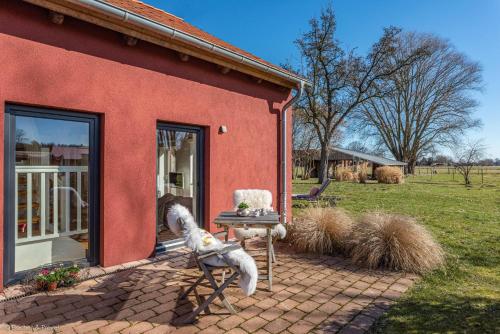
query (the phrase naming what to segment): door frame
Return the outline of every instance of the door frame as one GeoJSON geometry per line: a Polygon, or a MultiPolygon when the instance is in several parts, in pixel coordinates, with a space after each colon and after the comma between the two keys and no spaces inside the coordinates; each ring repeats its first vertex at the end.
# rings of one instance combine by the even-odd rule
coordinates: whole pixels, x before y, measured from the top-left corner
{"type": "MultiPolygon", "coordinates": [[[[197,176],[197,201],[198,205],[197,210],[197,222],[199,227],[203,228],[204,226],[205,209],[204,164],[205,147],[204,132],[204,128],[199,126],[191,125],[186,125],[161,121],[157,121],[156,131],[161,130],[171,131],[188,132],[196,134],[196,146],[197,150],[196,155],[198,162],[196,170],[197,176]]],[[[155,226],[156,234],[156,252],[159,252],[180,247],[184,245],[182,238],[175,239],[162,242],[158,242],[158,207],[157,202],[158,182],[156,177],[155,197],[156,211],[156,222],[155,226]]],[[[155,176],[158,176],[158,142],[157,131],[156,134],[156,148],[155,153],[156,167],[155,176]]]]}
{"type": "Polygon", "coordinates": [[[100,122],[99,115],[38,107],[33,107],[11,104],[6,104],[4,116],[4,219],[3,232],[4,236],[3,279],[4,286],[16,282],[25,277],[31,270],[15,273],[15,246],[14,205],[15,201],[13,196],[15,185],[15,133],[16,127],[15,120],[16,116],[22,116],[89,123],[89,220],[88,224],[89,244],[89,257],[85,264],[92,266],[99,264],[100,240],[100,122]]]}

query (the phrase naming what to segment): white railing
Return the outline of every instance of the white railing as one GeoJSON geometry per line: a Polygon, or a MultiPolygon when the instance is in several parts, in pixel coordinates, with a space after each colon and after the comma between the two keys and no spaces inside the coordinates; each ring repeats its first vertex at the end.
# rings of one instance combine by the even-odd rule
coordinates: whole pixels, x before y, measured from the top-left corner
{"type": "Polygon", "coordinates": [[[82,174],[88,173],[88,166],[15,166],[15,239],[17,244],[78,234],[87,233],[88,229],[82,229],[82,207],[87,207],[88,204],[82,200],[82,174]],[[26,176],[26,236],[19,236],[19,178],[24,175],[26,176]],[[39,235],[33,235],[33,200],[34,192],[33,181],[34,175],[40,175],[40,183],[39,206],[40,210],[39,219],[39,235]],[[73,193],[77,200],[76,207],[77,211],[76,216],[77,221],[76,225],[76,229],[71,229],[71,216],[70,212],[71,208],[71,194],[73,193]],[[63,231],[59,231],[59,204],[61,203],[64,215],[61,220],[65,227],[63,231]],[[76,173],[76,190],[71,186],[70,181],[71,173],[76,173]],[[50,192],[54,193],[53,194],[52,218],[50,222],[50,192]],[[52,173],[53,184],[50,189],[48,181],[52,173]],[[59,174],[64,174],[64,181],[59,183],[59,174]]]}

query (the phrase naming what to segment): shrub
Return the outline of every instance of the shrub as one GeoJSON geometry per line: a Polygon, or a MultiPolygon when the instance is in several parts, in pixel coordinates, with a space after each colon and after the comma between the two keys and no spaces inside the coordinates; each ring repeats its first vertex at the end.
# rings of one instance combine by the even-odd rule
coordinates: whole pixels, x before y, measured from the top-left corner
{"type": "Polygon", "coordinates": [[[352,220],[342,209],[328,207],[326,208],[312,207],[303,210],[297,214],[292,223],[287,225],[287,239],[293,247],[299,251],[320,254],[327,254],[344,250],[347,238],[350,234],[352,226],[352,220]]]}
{"type": "Polygon", "coordinates": [[[439,244],[435,242],[429,232],[412,218],[399,215],[379,213],[366,213],[353,228],[351,236],[351,243],[350,253],[354,262],[358,264],[362,264],[372,269],[380,267],[396,270],[401,270],[421,274],[432,270],[442,265],[444,261],[444,254],[439,244]]]}
{"type": "Polygon", "coordinates": [[[353,173],[351,170],[351,169],[343,167],[337,167],[335,171],[335,179],[338,181],[352,181],[354,177],[353,178],[353,173]]]}
{"type": "Polygon", "coordinates": [[[375,176],[379,183],[392,184],[400,184],[404,182],[404,176],[400,168],[396,167],[384,166],[382,167],[378,167],[375,171],[375,176]]]}

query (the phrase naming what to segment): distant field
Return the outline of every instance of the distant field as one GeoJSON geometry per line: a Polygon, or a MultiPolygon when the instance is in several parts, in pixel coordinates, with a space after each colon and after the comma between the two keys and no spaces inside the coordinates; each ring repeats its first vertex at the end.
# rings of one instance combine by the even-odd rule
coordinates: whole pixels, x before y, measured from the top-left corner
{"type": "MultiPolygon", "coordinates": [[[[435,174],[410,176],[403,185],[388,185],[378,184],[374,181],[367,184],[358,184],[346,182],[333,182],[326,191],[342,197],[338,205],[356,216],[368,211],[377,210],[406,214],[417,217],[420,222],[425,225],[443,246],[447,254],[447,267],[428,275],[400,300],[376,325],[372,331],[379,333],[500,333],[500,173],[473,174],[472,187],[465,187],[460,176],[447,173],[441,169],[435,174]]],[[[307,181],[295,180],[293,193],[306,193],[317,180],[312,179],[307,181]]]]}
{"type": "MultiPolygon", "coordinates": [[[[423,176],[427,175],[429,176],[439,174],[445,174],[450,176],[450,182],[455,180],[459,182],[461,181],[461,176],[458,172],[454,167],[438,166],[440,167],[417,166],[415,170],[415,176],[423,176]]],[[[486,180],[485,175],[488,174],[500,177],[500,166],[479,166],[473,167],[472,174],[472,178],[477,182],[481,183],[483,179],[486,180]]],[[[302,167],[296,167],[299,176],[302,174],[302,167]]],[[[371,167],[369,170],[369,175],[371,172],[371,167]]]]}
{"type": "MultiPolygon", "coordinates": [[[[446,185],[451,185],[451,184],[464,186],[464,181],[463,176],[457,173],[458,172],[448,174],[446,170],[439,169],[437,174],[427,173],[429,174],[423,172],[422,170],[420,175],[416,170],[416,174],[407,176],[407,180],[413,183],[433,182],[433,183],[446,185]]],[[[497,169],[490,169],[488,173],[484,169],[484,172],[482,173],[475,170],[471,173],[472,187],[484,185],[500,186],[500,169],[496,168],[497,169]]]]}
{"type": "MultiPolygon", "coordinates": [[[[457,173],[455,168],[451,167],[441,166],[435,167],[421,166],[417,166],[415,172],[416,175],[429,174],[433,173],[444,174],[450,174],[457,173]]],[[[480,175],[481,173],[496,174],[500,174],[500,166],[478,166],[473,168],[473,174],[480,175]]]]}

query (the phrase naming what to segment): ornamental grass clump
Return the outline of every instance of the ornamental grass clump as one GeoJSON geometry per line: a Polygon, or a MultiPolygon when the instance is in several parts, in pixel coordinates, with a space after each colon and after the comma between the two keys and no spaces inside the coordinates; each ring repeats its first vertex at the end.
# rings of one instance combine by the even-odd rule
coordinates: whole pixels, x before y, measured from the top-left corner
{"type": "Polygon", "coordinates": [[[294,219],[292,223],[287,225],[287,241],[297,250],[301,252],[320,254],[330,254],[344,251],[347,239],[351,232],[352,224],[351,218],[342,209],[327,207],[328,208],[312,207],[300,211],[294,219]]]}
{"type": "Polygon", "coordinates": [[[391,184],[400,184],[404,183],[404,177],[403,173],[400,168],[396,167],[386,166],[382,166],[384,167],[378,167],[375,171],[375,175],[378,182],[378,183],[391,184]]]}
{"type": "Polygon", "coordinates": [[[434,241],[430,233],[413,218],[406,216],[376,212],[366,214],[360,218],[359,222],[352,229],[350,251],[353,262],[366,266],[372,269],[381,268],[423,274],[439,267],[444,263],[444,253],[440,245],[434,241]]]}
{"type": "Polygon", "coordinates": [[[337,167],[335,171],[335,179],[338,181],[353,181],[354,177],[352,170],[349,168],[341,167],[337,167]]]}

